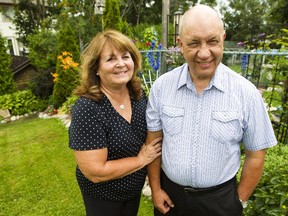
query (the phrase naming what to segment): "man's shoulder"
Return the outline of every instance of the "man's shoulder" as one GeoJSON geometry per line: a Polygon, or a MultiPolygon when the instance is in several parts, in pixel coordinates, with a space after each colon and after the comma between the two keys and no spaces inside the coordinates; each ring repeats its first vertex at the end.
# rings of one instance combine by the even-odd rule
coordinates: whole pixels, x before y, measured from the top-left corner
{"type": "Polygon", "coordinates": [[[255,89],[256,87],[252,82],[242,75],[238,73],[229,67],[223,64],[221,64],[220,67],[220,69],[224,75],[229,81],[228,83],[233,84],[231,83],[238,84],[246,88],[250,88],[255,89]]]}
{"type": "Polygon", "coordinates": [[[176,79],[178,80],[181,75],[182,71],[185,69],[185,64],[182,65],[171,70],[161,75],[157,80],[159,80],[163,82],[172,80],[176,81],[176,79]]]}

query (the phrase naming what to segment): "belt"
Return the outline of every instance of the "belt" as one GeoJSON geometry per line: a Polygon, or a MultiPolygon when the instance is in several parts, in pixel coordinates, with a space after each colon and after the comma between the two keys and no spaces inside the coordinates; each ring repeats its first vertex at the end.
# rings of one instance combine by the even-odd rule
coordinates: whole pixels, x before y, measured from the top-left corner
{"type": "Polygon", "coordinates": [[[163,171],[162,172],[164,179],[168,180],[169,182],[180,189],[185,191],[187,193],[192,193],[196,195],[197,194],[211,193],[225,187],[226,186],[235,182],[236,182],[236,176],[235,176],[231,179],[223,183],[216,186],[214,186],[206,188],[196,188],[188,186],[183,186],[176,183],[170,180],[163,171]]]}

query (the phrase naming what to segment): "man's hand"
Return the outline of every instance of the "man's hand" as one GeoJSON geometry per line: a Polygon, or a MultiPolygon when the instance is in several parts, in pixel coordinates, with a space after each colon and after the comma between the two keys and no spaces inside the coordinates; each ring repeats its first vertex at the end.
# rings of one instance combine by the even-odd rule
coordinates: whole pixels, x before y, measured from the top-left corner
{"type": "Polygon", "coordinates": [[[154,205],[162,214],[166,214],[170,209],[174,207],[174,205],[172,201],[164,190],[160,189],[159,191],[155,192],[152,191],[152,198],[154,205]]]}

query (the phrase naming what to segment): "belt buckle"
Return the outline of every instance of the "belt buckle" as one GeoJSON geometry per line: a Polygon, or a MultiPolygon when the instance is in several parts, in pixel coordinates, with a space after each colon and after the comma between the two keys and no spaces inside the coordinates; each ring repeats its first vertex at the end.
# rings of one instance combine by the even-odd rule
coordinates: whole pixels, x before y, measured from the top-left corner
{"type": "Polygon", "coordinates": [[[184,191],[187,192],[193,193],[197,193],[197,189],[190,187],[184,187],[184,191]]]}

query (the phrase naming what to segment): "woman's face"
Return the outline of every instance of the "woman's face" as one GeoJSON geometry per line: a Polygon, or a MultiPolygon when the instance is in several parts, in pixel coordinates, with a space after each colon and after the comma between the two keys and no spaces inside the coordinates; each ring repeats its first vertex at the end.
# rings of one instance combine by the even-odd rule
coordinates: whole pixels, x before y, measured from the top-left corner
{"type": "Polygon", "coordinates": [[[126,87],[126,85],[131,79],[133,75],[134,71],[134,63],[129,51],[121,52],[112,46],[106,43],[101,54],[100,59],[99,69],[98,70],[98,74],[100,78],[100,82],[103,87],[108,88],[119,88],[126,87]]]}

